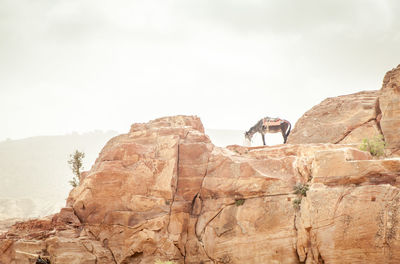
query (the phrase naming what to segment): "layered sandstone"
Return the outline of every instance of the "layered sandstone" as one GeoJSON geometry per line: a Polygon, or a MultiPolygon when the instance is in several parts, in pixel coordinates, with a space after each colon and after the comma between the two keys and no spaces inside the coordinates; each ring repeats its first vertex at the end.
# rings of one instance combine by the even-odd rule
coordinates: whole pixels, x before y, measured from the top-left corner
{"type": "Polygon", "coordinates": [[[381,91],[381,95],[379,98],[379,106],[382,112],[382,118],[380,121],[380,125],[387,144],[387,148],[394,150],[400,150],[400,87],[400,64],[398,67],[388,72],[385,76],[383,81],[383,85],[381,91]]]}
{"type": "Polygon", "coordinates": [[[304,115],[291,135],[290,142],[311,143],[256,147],[231,146],[224,148],[214,146],[207,136],[199,117],[181,116],[160,118],[144,124],[134,124],[128,133],[115,137],[106,144],[90,171],[84,173],[80,185],[72,190],[67,201],[67,206],[54,216],[18,223],[0,237],[0,264],[33,263],[39,254],[55,263],[153,263],[157,260],[171,260],[180,263],[400,263],[400,192],[400,159],[393,156],[379,159],[359,150],[357,142],[376,133],[384,135],[389,153],[395,153],[398,149],[399,131],[397,126],[400,115],[397,98],[399,78],[398,68],[387,74],[381,91],[363,92],[348,96],[328,99],[304,115]],[[302,188],[303,194],[296,194],[293,187],[302,188]]]}
{"type": "Polygon", "coordinates": [[[173,260],[179,263],[394,263],[400,261],[398,220],[400,163],[399,159],[372,159],[371,155],[349,145],[333,144],[322,144],[282,145],[271,147],[252,147],[231,146],[227,148],[215,147],[204,133],[203,127],[198,117],[178,116],[154,120],[146,124],[134,124],[128,134],[116,137],[107,143],[93,166],[79,186],[70,193],[66,208],[51,218],[30,221],[17,224],[0,239],[0,263],[32,263],[36,254],[47,257],[54,263],[153,263],[157,260],[173,260]],[[299,209],[294,208],[294,201],[299,198],[293,191],[293,186],[297,183],[309,184],[310,188],[306,197],[302,197],[299,209]]]}

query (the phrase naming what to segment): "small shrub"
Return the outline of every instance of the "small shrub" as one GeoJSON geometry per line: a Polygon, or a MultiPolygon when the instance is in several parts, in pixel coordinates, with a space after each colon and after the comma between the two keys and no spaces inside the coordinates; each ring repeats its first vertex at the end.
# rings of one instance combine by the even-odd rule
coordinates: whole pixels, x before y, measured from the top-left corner
{"type": "Polygon", "coordinates": [[[235,202],[236,206],[240,206],[244,204],[245,200],[246,199],[239,199],[235,200],[235,202]]]}
{"type": "Polygon", "coordinates": [[[295,193],[295,194],[300,195],[306,197],[306,194],[309,189],[309,186],[307,184],[297,183],[298,184],[294,185],[293,189],[295,193]]]}
{"type": "Polygon", "coordinates": [[[360,146],[359,145],[359,150],[371,152],[369,153],[374,156],[379,157],[384,155],[384,149],[386,145],[386,143],[382,135],[379,135],[375,136],[371,139],[364,138],[360,146]]]}
{"type": "Polygon", "coordinates": [[[293,186],[294,193],[298,196],[297,197],[294,201],[293,199],[293,206],[295,210],[299,210],[300,209],[300,205],[303,197],[306,197],[307,193],[308,189],[309,191],[309,187],[307,184],[299,183],[298,183],[293,186]]]}
{"type": "Polygon", "coordinates": [[[297,199],[293,200],[293,206],[295,210],[299,210],[300,209],[301,199],[302,198],[295,198],[297,199]]]}
{"type": "Polygon", "coordinates": [[[78,186],[80,182],[81,178],[81,171],[83,168],[83,161],[82,161],[85,156],[85,154],[84,152],[80,152],[77,150],[72,154],[70,155],[70,159],[68,160],[68,164],[69,164],[74,175],[73,179],[69,181],[69,182],[74,188],[78,186]]]}

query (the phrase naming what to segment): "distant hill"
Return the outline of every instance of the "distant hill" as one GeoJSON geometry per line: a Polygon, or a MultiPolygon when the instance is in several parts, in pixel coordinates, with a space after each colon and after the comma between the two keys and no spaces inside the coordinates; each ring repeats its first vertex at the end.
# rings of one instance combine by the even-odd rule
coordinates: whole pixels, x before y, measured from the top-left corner
{"type": "Polygon", "coordinates": [[[236,145],[234,144],[242,145],[244,140],[244,131],[238,130],[217,129],[206,129],[205,132],[210,138],[214,145],[221,147],[224,147],[228,145],[236,145]]]}
{"type": "Polygon", "coordinates": [[[108,140],[117,134],[117,132],[105,132],[97,131],[92,133],[79,134],[75,133],[66,135],[56,136],[46,136],[34,137],[18,140],[9,140],[0,142],[0,176],[1,180],[0,189],[0,198],[29,198],[53,200],[58,200],[66,197],[71,187],[68,182],[72,177],[72,173],[67,162],[71,153],[76,149],[85,152],[86,156],[84,160],[84,168],[89,170],[102,148],[108,140]]]}
{"type": "Polygon", "coordinates": [[[11,198],[0,198],[0,220],[13,218],[18,219],[23,219],[37,217],[41,217],[52,214],[57,213],[59,209],[65,206],[65,199],[55,200],[48,200],[33,198],[23,198],[19,199],[11,198]]]}

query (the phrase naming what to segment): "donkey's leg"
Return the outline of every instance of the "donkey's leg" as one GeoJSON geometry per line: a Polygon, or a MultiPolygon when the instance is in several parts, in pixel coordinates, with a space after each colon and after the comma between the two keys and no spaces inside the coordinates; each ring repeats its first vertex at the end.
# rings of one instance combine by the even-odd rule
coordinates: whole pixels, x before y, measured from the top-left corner
{"type": "Polygon", "coordinates": [[[261,133],[264,147],[266,145],[265,140],[265,135],[262,133],[261,133]]]}

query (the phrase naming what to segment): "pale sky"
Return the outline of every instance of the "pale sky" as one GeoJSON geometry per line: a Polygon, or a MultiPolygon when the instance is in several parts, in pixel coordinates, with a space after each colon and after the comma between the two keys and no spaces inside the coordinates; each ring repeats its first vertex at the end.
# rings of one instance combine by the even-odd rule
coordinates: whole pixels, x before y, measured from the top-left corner
{"type": "Polygon", "coordinates": [[[182,114],[199,116],[206,128],[246,130],[264,116],[281,117],[295,123],[303,113],[326,98],[366,90],[380,89],[384,73],[400,64],[400,0],[220,0],[142,1],[124,0],[116,1],[92,0],[0,0],[0,141],[8,138],[15,139],[40,135],[50,135],[92,131],[96,129],[127,132],[132,123],[145,122],[163,116],[182,114]]]}

